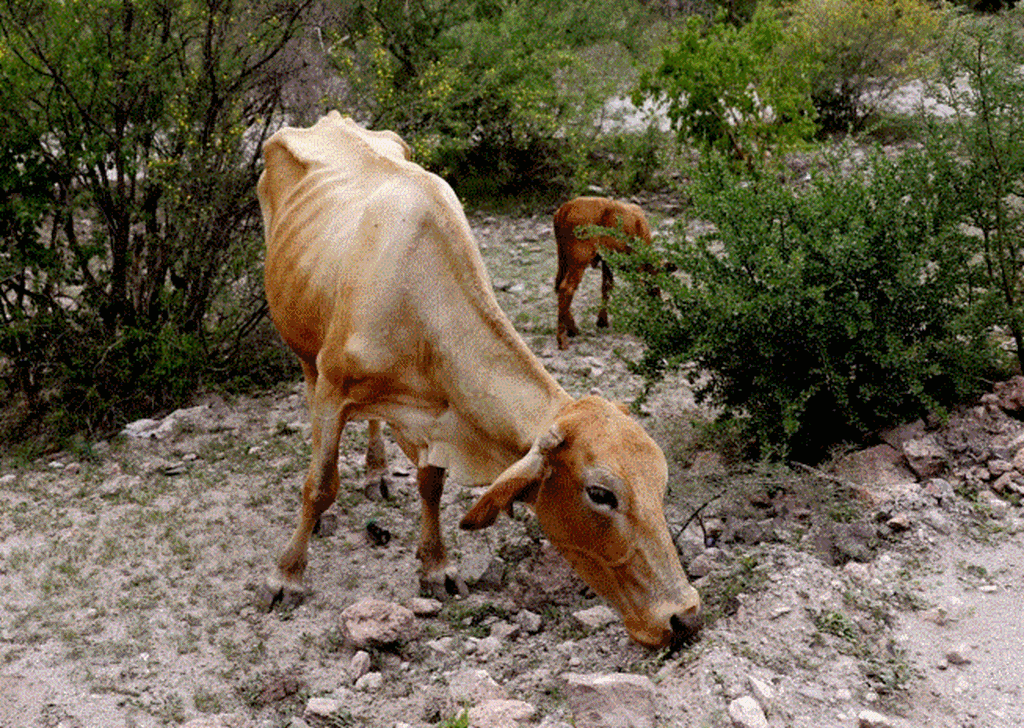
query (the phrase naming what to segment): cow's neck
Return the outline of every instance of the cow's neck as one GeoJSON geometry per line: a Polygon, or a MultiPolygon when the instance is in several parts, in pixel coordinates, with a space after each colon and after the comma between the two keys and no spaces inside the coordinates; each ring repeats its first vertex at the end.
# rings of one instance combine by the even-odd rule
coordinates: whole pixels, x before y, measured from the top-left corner
{"type": "Polygon", "coordinates": [[[450,405],[470,422],[495,440],[494,444],[508,450],[510,455],[519,458],[532,444],[534,439],[549,427],[560,410],[574,400],[545,369],[506,320],[501,327],[491,329],[493,335],[471,342],[460,342],[466,347],[452,353],[443,369],[450,372],[446,387],[450,405]]]}

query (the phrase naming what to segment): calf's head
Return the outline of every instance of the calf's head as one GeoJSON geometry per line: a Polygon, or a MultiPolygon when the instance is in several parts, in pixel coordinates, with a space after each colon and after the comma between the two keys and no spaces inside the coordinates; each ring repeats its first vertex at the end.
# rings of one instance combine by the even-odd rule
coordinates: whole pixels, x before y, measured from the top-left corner
{"type": "Polygon", "coordinates": [[[533,506],[543,531],[585,581],[620,612],[628,633],[638,642],[656,648],[691,639],[700,628],[700,597],[685,577],[667,527],[662,506],[667,480],[667,467],[662,451],[639,425],[615,405],[599,397],[586,397],[564,408],[550,429],[536,440],[529,452],[501,475],[462,519],[461,527],[471,530],[491,525],[502,510],[510,512],[514,501],[523,501],[533,506]]]}

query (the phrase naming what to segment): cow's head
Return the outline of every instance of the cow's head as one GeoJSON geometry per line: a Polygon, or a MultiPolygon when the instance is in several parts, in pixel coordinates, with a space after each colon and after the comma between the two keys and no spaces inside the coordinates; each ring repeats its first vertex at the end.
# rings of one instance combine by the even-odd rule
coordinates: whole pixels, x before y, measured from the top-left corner
{"type": "Polygon", "coordinates": [[[700,628],[700,597],[686,579],[668,530],[662,506],[667,480],[667,467],[662,451],[637,423],[614,404],[597,397],[586,397],[564,408],[549,431],[539,437],[529,452],[501,475],[463,518],[461,526],[469,530],[490,526],[502,510],[510,512],[514,500],[531,504],[546,535],[590,586],[618,610],[631,637],[643,644],[657,648],[692,638],[700,628]]]}

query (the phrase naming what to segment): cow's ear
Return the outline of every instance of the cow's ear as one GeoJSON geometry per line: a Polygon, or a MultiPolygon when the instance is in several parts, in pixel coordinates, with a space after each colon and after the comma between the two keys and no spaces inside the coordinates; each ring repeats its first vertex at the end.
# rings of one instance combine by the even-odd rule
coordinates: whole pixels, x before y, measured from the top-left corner
{"type": "Polygon", "coordinates": [[[460,523],[460,528],[467,530],[475,530],[487,527],[493,524],[500,512],[504,511],[511,516],[513,503],[517,501],[533,503],[547,469],[547,460],[551,452],[562,443],[564,437],[558,426],[553,426],[549,431],[538,437],[528,453],[504,471],[470,509],[460,523]]]}

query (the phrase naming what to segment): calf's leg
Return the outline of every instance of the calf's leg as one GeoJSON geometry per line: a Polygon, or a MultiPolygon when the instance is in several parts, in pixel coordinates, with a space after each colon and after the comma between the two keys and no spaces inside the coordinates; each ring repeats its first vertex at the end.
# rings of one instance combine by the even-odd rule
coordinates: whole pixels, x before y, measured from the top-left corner
{"type": "Polygon", "coordinates": [[[602,259],[601,263],[602,273],[601,300],[601,306],[598,313],[596,325],[603,328],[608,327],[608,314],[607,307],[610,294],[614,286],[613,274],[607,263],[602,259]]]}
{"type": "Polygon", "coordinates": [[[575,266],[568,270],[558,286],[558,317],[556,338],[559,349],[566,349],[568,345],[568,337],[577,336],[577,326],[571,311],[572,299],[581,281],[586,266],[575,266]]]}

